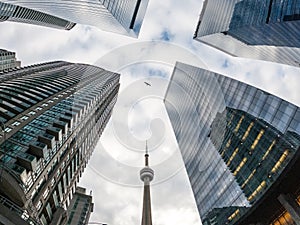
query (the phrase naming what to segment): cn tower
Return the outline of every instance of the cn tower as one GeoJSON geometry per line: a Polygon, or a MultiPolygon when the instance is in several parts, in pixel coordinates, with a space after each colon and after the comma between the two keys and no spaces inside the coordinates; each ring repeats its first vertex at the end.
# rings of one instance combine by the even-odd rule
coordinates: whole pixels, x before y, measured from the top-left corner
{"type": "Polygon", "coordinates": [[[141,225],[152,225],[151,207],[150,188],[150,183],[153,179],[154,175],[154,171],[149,167],[149,158],[147,142],[146,140],[146,145],[145,162],[145,166],[140,172],[140,178],[144,183],[144,188],[143,203],[142,220],[141,225]]]}

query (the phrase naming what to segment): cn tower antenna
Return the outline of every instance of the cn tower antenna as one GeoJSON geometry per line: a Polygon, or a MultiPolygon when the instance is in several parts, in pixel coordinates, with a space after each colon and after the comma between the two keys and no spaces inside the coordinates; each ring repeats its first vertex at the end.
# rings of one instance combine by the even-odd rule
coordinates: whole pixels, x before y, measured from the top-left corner
{"type": "Polygon", "coordinates": [[[143,182],[144,184],[144,188],[143,205],[142,218],[141,225],[152,225],[151,205],[150,190],[150,183],[153,179],[154,175],[154,171],[149,167],[149,163],[148,158],[149,158],[148,149],[148,144],[146,140],[145,159],[145,166],[140,172],[140,178],[143,182]]]}

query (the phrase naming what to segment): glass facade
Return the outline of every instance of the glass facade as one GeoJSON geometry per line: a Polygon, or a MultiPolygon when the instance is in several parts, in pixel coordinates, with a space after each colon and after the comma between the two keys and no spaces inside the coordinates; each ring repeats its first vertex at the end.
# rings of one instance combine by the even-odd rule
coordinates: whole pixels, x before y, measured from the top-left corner
{"type": "Polygon", "coordinates": [[[1,177],[0,196],[7,201],[13,202],[14,206],[22,209],[29,216],[24,219],[32,218],[39,224],[65,224],[63,221],[65,210],[69,205],[78,182],[101,134],[111,115],[113,107],[116,101],[119,87],[119,74],[113,73],[97,67],[83,64],[75,64],[57,61],[20,68],[13,71],[3,71],[0,77],[0,119],[2,126],[0,145],[0,155],[1,177]]]}
{"type": "Polygon", "coordinates": [[[257,1],[245,0],[230,0],[226,1],[216,0],[205,0],[195,35],[195,39],[210,45],[235,56],[239,56],[249,58],[258,59],[299,66],[300,64],[300,42],[299,38],[300,32],[300,0],[261,0],[257,1]]]}
{"type": "Polygon", "coordinates": [[[183,158],[192,187],[200,215],[204,225],[216,224],[220,225],[233,224],[257,204],[271,187],[296,155],[300,146],[300,109],[296,106],[266,92],[236,80],[199,68],[194,67],[181,63],[177,63],[172,76],[165,98],[165,103],[183,158]]]}
{"type": "Polygon", "coordinates": [[[68,30],[72,29],[75,25],[75,23],[62,19],[58,17],[54,16],[28,8],[15,5],[11,4],[8,4],[12,1],[10,1],[7,3],[0,2],[0,22],[7,21],[26,23],[37,25],[50,27],[55,28],[68,30]]]}
{"type": "Polygon", "coordinates": [[[45,13],[77,23],[95,26],[103,30],[133,36],[138,36],[148,3],[148,0],[143,1],[141,0],[74,0],[70,1],[64,0],[54,0],[50,2],[47,2],[39,0],[13,0],[15,1],[8,0],[4,2],[24,7],[45,13]]]}

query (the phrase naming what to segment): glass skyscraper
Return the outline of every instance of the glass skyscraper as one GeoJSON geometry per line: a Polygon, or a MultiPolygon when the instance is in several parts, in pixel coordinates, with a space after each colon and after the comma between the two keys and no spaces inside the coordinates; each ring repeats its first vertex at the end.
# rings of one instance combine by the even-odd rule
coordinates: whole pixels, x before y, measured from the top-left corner
{"type": "Polygon", "coordinates": [[[8,51],[4,49],[0,49],[0,71],[2,70],[6,70],[21,66],[21,62],[19,61],[17,61],[15,52],[8,51]]]}
{"type": "Polygon", "coordinates": [[[63,225],[68,221],[67,209],[74,194],[78,183],[97,142],[111,115],[116,100],[119,87],[119,75],[94,66],[83,64],[75,64],[61,61],[57,61],[18,68],[13,70],[0,72],[0,121],[1,125],[0,140],[0,224],[22,224],[63,225]]]}
{"type": "Polygon", "coordinates": [[[177,63],[172,76],[165,98],[165,103],[185,165],[192,187],[199,212],[204,225],[241,224],[245,225],[256,224],[279,224],[283,225],[296,224],[297,216],[293,214],[292,206],[300,209],[297,203],[300,195],[300,185],[298,172],[300,163],[300,108],[269,93],[249,85],[213,72],[181,63],[177,63]]]}
{"type": "Polygon", "coordinates": [[[54,16],[41,12],[31,9],[24,7],[11,4],[9,4],[10,0],[8,3],[4,3],[0,1],[0,22],[8,21],[15,22],[25,23],[43,26],[51,27],[53,28],[69,30],[73,28],[76,24],[58,17],[54,16]]]}
{"type": "Polygon", "coordinates": [[[256,1],[250,0],[205,0],[195,34],[195,39],[201,42],[208,44],[234,56],[265,60],[280,63],[284,63],[289,65],[300,66],[300,33],[300,0],[260,0],[256,1]]]}
{"type": "Polygon", "coordinates": [[[75,23],[95,26],[103,30],[137,37],[139,33],[146,10],[148,4],[148,0],[70,0],[54,0],[50,1],[32,0],[4,0],[1,2],[4,2],[28,8],[52,15],[75,23]]]}

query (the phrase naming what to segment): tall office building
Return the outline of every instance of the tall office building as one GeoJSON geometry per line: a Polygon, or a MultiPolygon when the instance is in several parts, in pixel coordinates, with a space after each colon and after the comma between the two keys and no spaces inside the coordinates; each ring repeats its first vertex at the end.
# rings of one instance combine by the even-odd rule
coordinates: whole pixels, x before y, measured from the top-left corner
{"type": "Polygon", "coordinates": [[[300,41],[298,37],[300,36],[300,0],[288,0],[284,1],[274,0],[261,0],[257,1],[249,0],[205,0],[203,4],[202,10],[195,34],[194,38],[199,41],[205,43],[234,56],[264,60],[296,66],[300,66],[300,41]]]}
{"type": "Polygon", "coordinates": [[[48,14],[24,7],[16,5],[10,4],[13,1],[8,1],[8,3],[4,3],[0,1],[0,22],[8,21],[15,22],[25,23],[43,26],[51,27],[53,28],[69,30],[73,28],[76,24],[58,17],[54,16],[48,14]]]}
{"type": "Polygon", "coordinates": [[[94,203],[93,205],[92,200],[91,192],[89,196],[86,193],[86,189],[78,186],[77,188],[76,186],[76,191],[72,198],[71,202],[68,208],[68,220],[67,225],[81,224],[84,225],[88,224],[91,212],[93,212],[94,203]]]}
{"type": "Polygon", "coordinates": [[[21,66],[21,62],[19,61],[17,61],[15,52],[11,52],[4,49],[0,49],[0,71],[2,70],[6,70],[21,66]]]}
{"type": "Polygon", "coordinates": [[[213,72],[181,63],[177,63],[172,76],[165,98],[165,103],[183,158],[191,184],[200,215],[204,225],[213,225],[236,224],[245,225],[256,224],[271,225],[299,224],[300,207],[297,203],[300,195],[300,177],[299,173],[300,165],[300,108],[269,93],[249,85],[213,72]]]}
{"type": "Polygon", "coordinates": [[[2,72],[0,76],[0,120],[1,124],[0,149],[0,224],[21,224],[63,225],[67,223],[67,210],[79,180],[98,140],[111,115],[116,100],[119,87],[119,75],[94,66],[57,61],[24,67],[8,72],[2,72]]]}
{"type": "Polygon", "coordinates": [[[35,10],[65,19],[79,24],[83,24],[95,26],[103,30],[137,37],[139,33],[146,10],[148,4],[148,0],[71,0],[73,1],[65,0],[54,0],[50,1],[32,0],[1,0],[4,2],[24,7],[35,10]]]}

